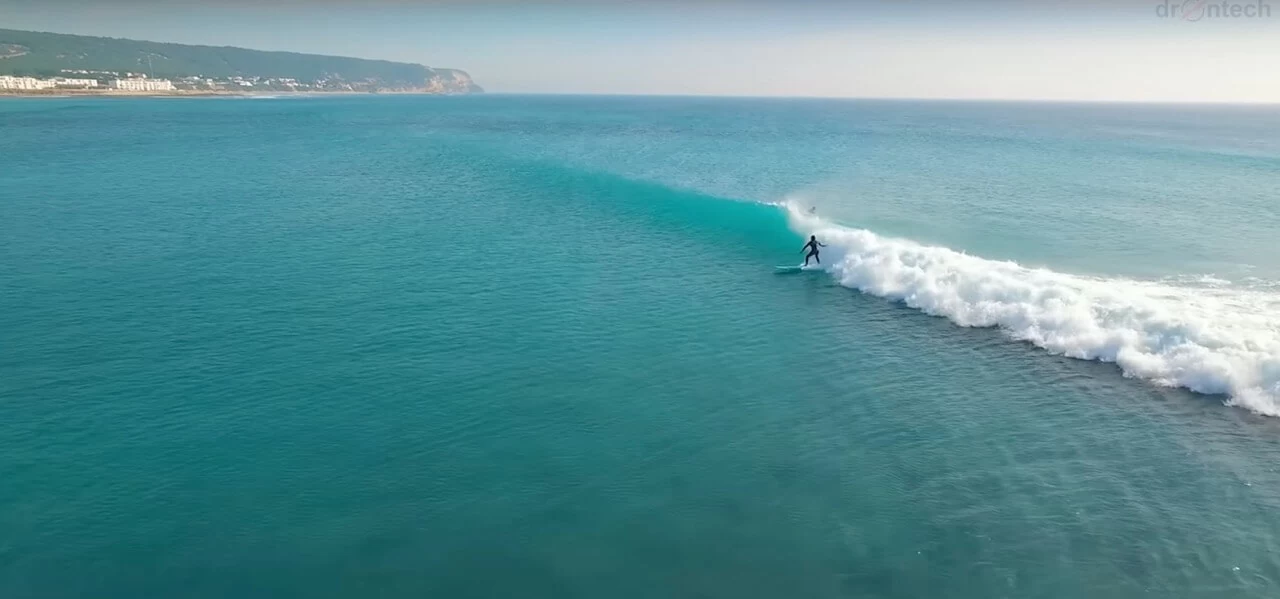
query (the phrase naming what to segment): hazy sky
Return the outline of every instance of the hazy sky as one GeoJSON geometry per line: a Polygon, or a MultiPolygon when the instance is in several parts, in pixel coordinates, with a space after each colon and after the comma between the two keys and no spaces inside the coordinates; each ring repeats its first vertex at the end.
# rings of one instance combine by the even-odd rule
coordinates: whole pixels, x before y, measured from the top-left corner
{"type": "Polygon", "coordinates": [[[656,2],[617,0],[501,1],[287,0],[0,0],[0,27],[392,59],[465,69],[489,91],[516,92],[1186,101],[1280,102],[1280,0],[1153,0],[933,0],[731,0],[656,2]]]}

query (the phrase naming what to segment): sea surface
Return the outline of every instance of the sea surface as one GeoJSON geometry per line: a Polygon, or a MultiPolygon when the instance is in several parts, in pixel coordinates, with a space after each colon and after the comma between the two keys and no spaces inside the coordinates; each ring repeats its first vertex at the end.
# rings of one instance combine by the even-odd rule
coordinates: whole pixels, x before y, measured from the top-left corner
{"type": "Polygon", "coordinates": [[[397,97],[263,99],[11,99],[0,102],[0,598],[94,597],[979,598],[1280,598],[1280,107],[594,97],[397,97]],[[808,234],[823,242],[822,271],[788,272],[808,234]]]}

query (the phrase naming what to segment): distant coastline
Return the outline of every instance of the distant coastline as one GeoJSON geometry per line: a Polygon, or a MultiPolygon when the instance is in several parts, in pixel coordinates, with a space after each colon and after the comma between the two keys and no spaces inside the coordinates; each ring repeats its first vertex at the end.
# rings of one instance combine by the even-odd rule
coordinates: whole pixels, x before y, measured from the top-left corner
{"type": "Polygon", "coordinates": [[[337,96],[413,95],[434,96],[461,94],[442,94],[437,92],[419,91],[284,91],[212,90],[135,91],[128,90],[94,89],[85,90],[65,89],[20,90],[0,89],[0,99],[58,99],[92,97],[137,98],[196,98],[219,97],[312,97],[337,96]]]}
{"type": "Polygon", "coordinates": [[[485,91],[464,70],[382,60],[143,41],[40,32],[0,29],[0,95],[28,97],[73,96],[148,96],[161,97],[355,93],[473,94],[485,91]]]}

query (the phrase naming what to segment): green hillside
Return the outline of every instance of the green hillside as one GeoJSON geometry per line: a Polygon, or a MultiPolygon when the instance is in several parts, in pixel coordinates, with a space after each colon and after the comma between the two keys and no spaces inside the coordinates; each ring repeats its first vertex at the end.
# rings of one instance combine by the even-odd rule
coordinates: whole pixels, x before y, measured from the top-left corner
{"type": "Polygon", "coordinates": [[[375,80],[388,87],[421,86],[434,77],[453,78],[448,69],[435,70],[418,64],[283,52],[260,51],[229,47],[200,46],[61,34],[0,29],[0,75],[53,76],[69,70],[151,73],[160,78],[199,76],[215,78],[242,77],[293,78],[303,82],[337,78],[347,81],[375,80]]]}

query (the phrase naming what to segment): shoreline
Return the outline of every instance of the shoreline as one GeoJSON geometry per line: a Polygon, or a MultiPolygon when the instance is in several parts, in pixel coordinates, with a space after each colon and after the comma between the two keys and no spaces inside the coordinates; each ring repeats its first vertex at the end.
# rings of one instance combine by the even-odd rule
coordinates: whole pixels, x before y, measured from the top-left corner
{"type": "Polygon", "coordinates": [[[285,96],[294,97],[365,95],[471,95],[473,94],[455,94],[421,91],[252,91],[230,90],[192,90],[158,91],[98,90],[53,89],[39,90],[7,90],[0,90],[0,99],[9,98],[32,98],[41,99],[99,97],[140,98],[184,98],[285,96]]]}

